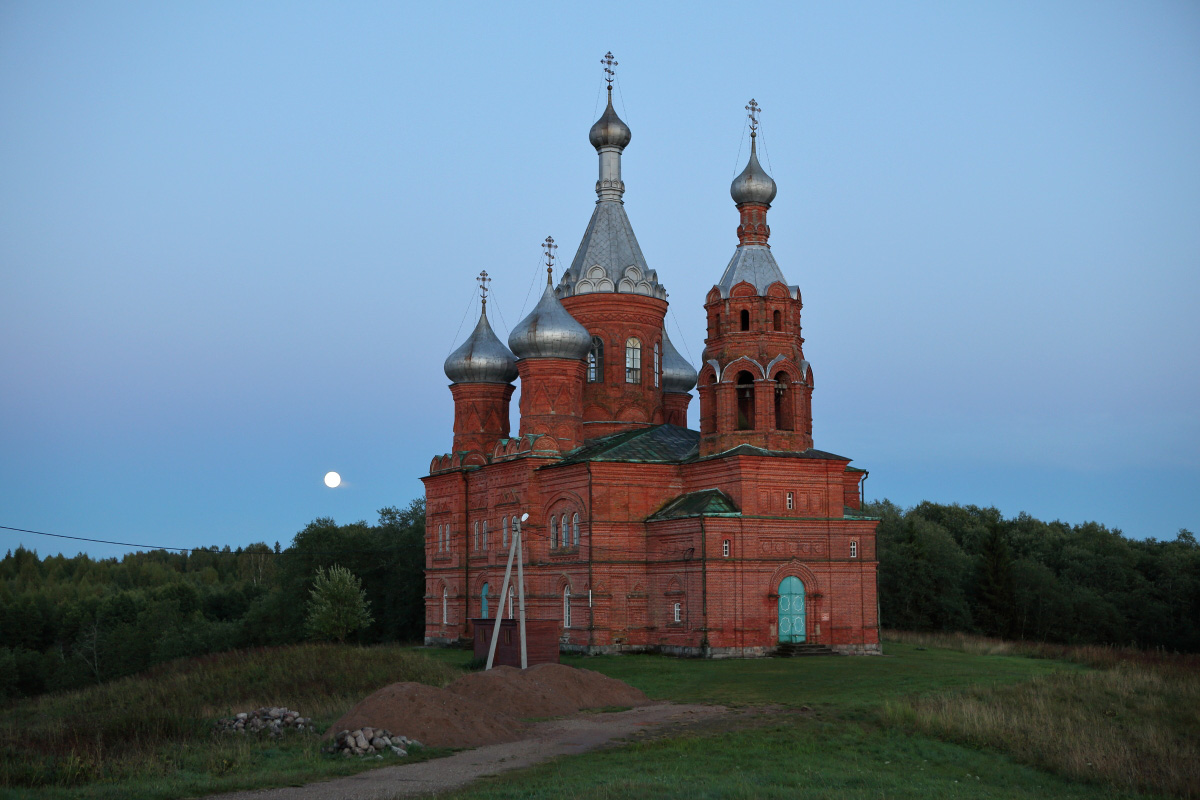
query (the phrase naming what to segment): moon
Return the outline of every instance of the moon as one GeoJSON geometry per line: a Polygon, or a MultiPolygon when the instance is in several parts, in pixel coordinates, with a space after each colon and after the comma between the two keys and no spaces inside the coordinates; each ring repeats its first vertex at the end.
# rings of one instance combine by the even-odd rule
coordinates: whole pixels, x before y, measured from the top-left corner
{"type": "Polygon", "coordinates": [[[324,477],[324,482],[327,487],[332,488],[337,488],[341,483],[341,476],[336,471],[329,471],[324,477]]]}

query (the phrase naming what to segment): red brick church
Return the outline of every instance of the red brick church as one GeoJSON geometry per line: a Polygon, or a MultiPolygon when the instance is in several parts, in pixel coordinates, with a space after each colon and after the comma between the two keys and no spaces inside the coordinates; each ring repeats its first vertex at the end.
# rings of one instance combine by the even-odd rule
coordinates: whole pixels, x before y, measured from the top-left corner
{"type": "Polygon", "coordinates": [[[783,645],[818,644],[846,653],[879,653],[874,519],[860,513],[860,483],[867,475],[844,457],[813,448],[811,402],[814,374],[802,351],[800,289],[788,284],[770,249],[767,216],[777,185],[758,162],[753,100],[749,162],[730,188],[739,217],[734,255],[706,298],[707,339],[699,374],[674,348],[664,327],[668,293],[644,258],[623,204],[621,158],[632,132],[614,111],[610,81],[608,106],[589,134],[599,157],[598,199],[573,261],[554,285],[552,266],[540,301],[501,344],[487,319],[485,298],[475,331],[444,363],[455,408],[452,452],[433,458],[427,478],[426,643],[451,643],[471,638],[471,619],[510,616],[513,600],[499,597],[513,529],[521,517],[527,618],[558,621],[562,650],[588,653],[653,652],[714,657],[763,656],[783,645]],[[516,379],[521,381],[519,432],[511,435],[509,405],[516,379]],[[687,408],[698,382],[700,431],[687,428],[687,408]]]}

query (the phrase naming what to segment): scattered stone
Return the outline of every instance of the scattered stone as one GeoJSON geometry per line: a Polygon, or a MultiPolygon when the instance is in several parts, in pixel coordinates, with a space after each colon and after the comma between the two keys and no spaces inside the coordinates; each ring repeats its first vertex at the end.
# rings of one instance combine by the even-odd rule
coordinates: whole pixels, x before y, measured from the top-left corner
{"type": "Polygon", "coordinates": [[[365,726],[356,730],[341,730],[334,734],[332,743],[324,752],[335,754],[340,753],[345,757],[358,756],[372,756],[382,759],[389,749],[395,756],[404,757],[408,755],[408,749],[419,744],[403,735],[396,735],[387,730],[370,726],[365,726]]]}
{"type": "Polygon", "coordinates": [[[264,707],[251,712],[239,712],[234,716],[217,720],[213,728],[220,732],[252,733],[256,734],[263,733],[273,738],[281,736],[286,730],[295,730],[309,732],[314,732],[311,718],[304,717],[297,711],[275,707],[264,707]]]}

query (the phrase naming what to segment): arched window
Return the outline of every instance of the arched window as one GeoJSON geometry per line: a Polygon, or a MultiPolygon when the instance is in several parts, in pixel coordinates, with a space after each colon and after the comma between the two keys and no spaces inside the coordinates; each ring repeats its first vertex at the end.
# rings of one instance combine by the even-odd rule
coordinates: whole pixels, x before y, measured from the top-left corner
{"type": "Polygon", "coordinates": [[[750,331],[750,314],[748,310],[744,309],[740,311],[740,331],[750,331]]]}
{"type": "Polygon", "coordinates": [[[502,518],[502,547],[507,547],[508,545],[509,522],[507,516],[502,518]]]}
{"type": "Polygon", "coordinates": [[[474,524],[473,533],[473,547],[475,551],[478,551],[480,546],[479,531],[479,523],[477,520],[474,524]]]}
{"type": "Polygon", "coordinates": [[[561,542],[563,547],[567,547],[571,544],[569,536],[568,518],[566,514],[563,514],[561,518],[561,542]]]}
{"type": "Polygon", "coordinates": [[[438,528],[437,537],[437,545],[439,553],[443,551],[443,526],[439,524],[438,528]]]}
{"type": "Polygon", "coordinates": [[[603,340],[597,336],[592,336],[592,342],[591,349],[588,354],[587,363],[587,378],[588,382],[603,382],[603,353],[604,349],[603,340]]]}
{"type": "Polygon", "coordinates": [[[489,546],[488,539],[488,521],[483,521],[482,533],[483,549],[487,550],[489,546]]]}
{"type": "Polygon", "coordinates": [[[482,587],[481,592],[481,614],[482,618],[487,619],[489,618],[489,604],[488,600],[489,584],[485,582],[482,587]]]}
{"type": "Polygon", "coordinates": [[[782,330],[782,316],[780,310],[775,310],[773,313],[773,329],[778,332],[782,330]]]}
{"type": "Polygon", "coordinates": [[[738,372],[736,383],[737,403],[737,430],[754,430],[755,406],[754,387],[753,376],[747,371],[738,372]]]}
{"type": "Polygon", "coordinates": [[[444,587],[442,598],[442,624],[446,625],[448,621],[448,589],[444,587]]]}
{"type": "Polygon", "coordinates": [[[677,623],[681,622],[681,602],[675,602],[673,606],[673,622],[677,623]]]}
{"type": "Polygon", "coordinates": [[[660,382],[661,367],[660,360],[660,345],[657,341],[654,346],[653,359],[654,383],[655,388],[659,388],[660,382]]]}
{"type": "Polygon", "coordinates": [[[571,609],[570,600],[571,596],[570,587],[568,586],[563,589],[563,622],[565,628],[571,628],[571,609]]]}
{"type": "Polygon", "coordinates": [[[640,383],[641,379],[641,343],[639,339],[635,337],[630,337],[626,343],[626,383],[640,383]]]}
{"type": "Polygon", "coordinates": [[[552,549],[558,546],[558,521],[557,517],[552,516],[550,520],[550,545],[552,549]]]}
{"type": "Polygon", "coordinates": [[[789,377],[787,373],[780,371],[775,377],[774,408],[775,406],[775,427],[779,430],[793,430],[793,424],[792,405],[789,390],[789,377]]]}
{"type": "Polygon", "coordinates": [[[575,546],[579,545],[580,538],[579,527],[579,514],[575,513],[572,518],[572,539],[575,546]]]}

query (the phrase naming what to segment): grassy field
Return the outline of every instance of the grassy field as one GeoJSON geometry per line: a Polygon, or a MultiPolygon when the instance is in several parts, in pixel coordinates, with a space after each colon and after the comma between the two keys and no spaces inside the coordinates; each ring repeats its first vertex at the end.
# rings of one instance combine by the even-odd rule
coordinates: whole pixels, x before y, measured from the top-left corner
{"type": "MultiPolygon", "coordinates": [[[[1196,768],[1200,761],[1199,674],[1191,660],[1131,653],[1055,649],[1051,652],[966,637],[922,637],[906,634],[886,646],[887,657],[706,661],[647,656],[564,658],[564,663],[596,670],[633,684],[654,698],[720,704],[755,709],[720,727],[630,743],[485,780],[454,798],[614,797],[1029,798],[1124,798],[1142,790],[1199,798],[1196,768]]],[[[0,709],[0,787],[0,796],[51,798],[166,798],[297,783],[351,773],[395,761],[360,761],[323,755],[316,736],[291,736],[275,742],[211,734],[215,717],[263,705],[287,705],[327,726],[364,695],[390,682],[410,679],[441,686],[460,674],[471,655],[465,651],[391,647],[365,648],[313,645],[215,656],[165,665],[149,673],[80,692],[39,698],[0,709]]]]}
{"type": "MultiPolygon", "coordinates": [[[[461,674],[459,670],[405,647],[363,648],[316,644],[226,653],[165,664],[139,675],[83,690],[24,700],[0,711],[0,797],[170,799],[214,792],[292,784],[353,773],[384,763],[332,757],[321,753],[319,736],[294,732],[275,740],[250,736],[213,734],[214,719],[263,706],[287,706],[313,718],[321,732],[368,693],[389,683],[408,680],[442,686],[461,674]]],[[[429,751],[409,757],[435,757],[441,753],[429,751]]]]}

